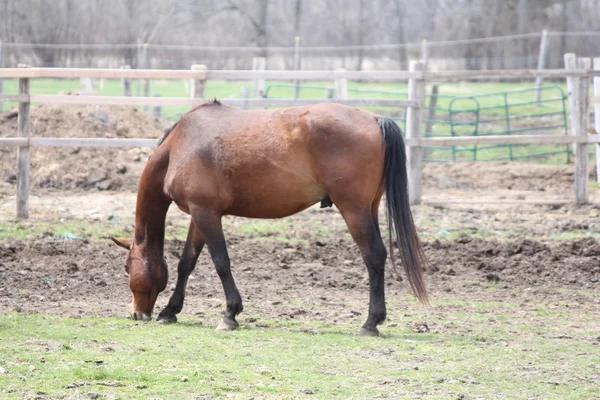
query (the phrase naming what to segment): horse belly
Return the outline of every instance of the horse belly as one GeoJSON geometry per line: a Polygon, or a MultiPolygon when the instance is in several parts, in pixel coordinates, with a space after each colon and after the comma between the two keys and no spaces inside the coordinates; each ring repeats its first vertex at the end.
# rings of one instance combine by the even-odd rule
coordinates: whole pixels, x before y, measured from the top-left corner
{"type": "Polygon", "coordinates": [[[231,208],[227,210],[227,214],[253,218],[281,218],[297,213],[315,204],[326,196],[324,189],[308,174],[303,173],[304,168],[293,169],[283,168],[274,168],[267,172],[239,179],[235,188],[234,201],[231,208]]]}

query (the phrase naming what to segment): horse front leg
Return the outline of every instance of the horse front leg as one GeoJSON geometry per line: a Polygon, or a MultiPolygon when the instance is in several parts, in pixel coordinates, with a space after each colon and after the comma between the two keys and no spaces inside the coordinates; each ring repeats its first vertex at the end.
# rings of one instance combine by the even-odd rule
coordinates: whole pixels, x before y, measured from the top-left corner
{"type": "Polygon", "coordinates": [[[239,327],[235,317],[243,311],[242,299],[231,272],[231,265],[222,228],[221,215],[212,210],[202,209],[191,209],[194,222],[200,231],[206,242],[218,275],[222,283],[226,299],[226,310],[223,319],[218,325],[217,330],[233,330],[239,327]]]}
{"type": "Polygon", "coordinates": [[[176,314],[181,312],[183,305],[189,276],[194,269],[202,249],[205,243],[204,238],[192,220],[189,227],[188,233],[182,256],[178,265],[178,277],[175,289],[166,308],[161,311],[157,319],[158,322],[165,323],[172,323],[177,322],[176,314]]]}

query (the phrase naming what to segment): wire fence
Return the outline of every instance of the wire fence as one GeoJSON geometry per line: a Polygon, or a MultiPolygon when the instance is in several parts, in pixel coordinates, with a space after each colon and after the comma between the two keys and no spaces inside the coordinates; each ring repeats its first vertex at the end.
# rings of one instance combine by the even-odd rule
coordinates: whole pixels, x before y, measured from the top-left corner
{"type": "Polygon", "coordinates": [[[253,57],[268,57],[268,69],[293,69],[295,53],[299,52],[301,69],[326,69],[345,68],[351,70],[363,70],[408,69],[408,60],[413,59],[425,59],[430,70],[473,69],[503,69],[538,68],[542,49],[545,68],[558,68],[562,66],[563,53],[572,52],[588,57],[600,54],[600,32],[537,32],[524,34],[444,41],[426,41],[415,43],[382,44],[343,46],[294,46],[291,39],[289,47],[228,46],[197,46],[181,44],[141,43],[110,44],[106,43],[76,44],[40,43],[0,43],[0,66],[16,66],[20,64],[43,67],[78,67],[115,68],[125,64],[135,68],[188,68],[193,64],[204,64],[210,69],[251,69],[253,57]]]}

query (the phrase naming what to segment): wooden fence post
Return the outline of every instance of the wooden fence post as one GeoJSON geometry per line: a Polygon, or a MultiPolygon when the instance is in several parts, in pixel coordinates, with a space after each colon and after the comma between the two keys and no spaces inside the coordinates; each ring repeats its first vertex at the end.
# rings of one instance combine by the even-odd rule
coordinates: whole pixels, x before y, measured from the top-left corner
{"type": "Polygon", "coordinates": [[[241,99],[245,100],[244,101],[244,103],[242,107],[240,107],[247,110],[249,107],[248,108],[248,103],[247,101],[249,97],[249,91],[247,87],[245,86],[241,86],[241,99]]]}
{"type": "MultiPolygon", "coordinates": [[[[338,99],[346,99],[348,98],[348,94],[347,79],[336,79],[335,81],[336,97],[338,99]]],[[[347,70],[343,68],[339,68],[341,69],[336,69],[336,71],[344,72],[347,70]]]]}
{"type": "MultiPolygon", "coordinates": [[[[142,68],[145,69],[149,69],[148,54],[148,43],[144,43],[142,46],[142,68]]],[[[145,78],[143,86],[144,87],[143,92],[144,97],[149,97],[150,89],[150,80],[145,78]]],[[[149,106],[145,106],[144,109],[146,112],[149,110],[149,106]]]]}
{"type": "MultiPolygon", "coordinates": [[[[16,195],[17,203],[17,218],[29,218],[28,205],[29,183],[30,157],[29,140],[27,145],[19,146],[17,152],[17,191],[16,195]]],[[[27,101],[23,101],[19,102],[18,111],[18,136],[29,139],[30,135],[30,103],[28,98],[27,101]]],[[[19,94],[24,94],[29,96],[30,90],[29,78],[18,78],[19,94]]],[[[25,68],[28,66],[22,65],[18,66],[25,68]]]]}
{"type": "MultiPolygon", "coordinates": [[[[137,48],[136,59],[136,68],[139,69],[143,69],[144,67],[145,62],[143,59],[144,54],[143,51],[142,40],[138,38],[137,43],[136,50],[137,48]]],[[[135,83],[136,85],[136,96],[139,96],[138,97],[142,95],[141,90],[141,83],[140,79],[136,79],[135,83]]]]}
{"type": "MultiPolygon", "coordinates": [[[[571,77],[567,79],[567,86],[569,87],[571,112],[571,124],[573,135],[578,136],[587,136],[589,100],[588,98],[589,82],[589,77],[571,77]]],[[[575,149],[575,191],[576,203],[581,204],[587,203],[588,199],[588,143],[576,143],[574,147],[575,149]]],[[[588,58],[581,58],[577,59],[573,53],[565,54],[565,69],[570,70],[580,69],[585,70],[590,70],[592,61],[588,58]]]]}
{"type": "MultiPolygon", "coordinates": [[[[121,81],[122,95],[127,97],[131,97],[131,83],[129,78],[121,78],[121,81]]],[[[131,65],[124,65],[120,67],[120,69],[127,70],[131,69],[131,65]]]]}
{"type": "MultiPolygon", "coordinates": [[[[427,136],[432,133],[434,123],[433,121],[436,117],[436,112],[437,102],[439,90],[438,85],[433,85],[431,88],[431,93],[429,101],[429,109],[426,116],[426,125],[424,131],[425,135],[427,136]]],[[[421,56],[423,64],[423,70],[428,70],[429,54],[429,47],[427,39],[423,39],[421,46],[421,56]]],[[[431,149],[424,149],[423,156],[427,160],[431,155],[431,149]]],[[[423,109],[423,113],[426,113],[425,109],[423,109]]],[[[423,103],[424,108],[425,103],[423,103]]]]}
{"type": "MultiPolygon", "coordinates": [[[[295,36],[294,58],[294,70],[298,71],[299,69],[300,71],[300,64],[301,60],[300,55],[300,40],[301,40],[299,36],[295,36]]],[[[293,96],[294,100],[299,98],[300,90],[300,82],[296,80],[294,83],[294,92],[293,96]]]]}
{"type": "MultiPolygon", "coordinates": [[[[406,112],[406,137],[413,139],[420,139],[422,135],[423,121],[423,111],[425,88],[425,83],[423,79],[410,79],[408,87],[408,100],[413,100],[419,102],[419,107],[409,107],[406,112]]],[[[421,146],[410,146],[407,150],[407,162],[408,176],[409,198],[411,204],[420,204],[421,200],[421,186],[422,164],[422,158],[423,150],[421,146]]],[[[410,61],[409,71],[424,71],[424,62],[410,61]]]]}
{"type": "MultiPolygon", "coordinates": [[[[160,118],[162,114],[162,107],[159,105],[152,107],[152,116],[156,118],[160,118]]],[[[154,94],[153,97],[158,98],[162,97],[161,96],[160,94],[154,94]]]]}
{"type": "MultiPolygon", "coordinates": [[[[542,33],[539,52],[538,56],[538,60],[537,69],[542,71],[545,67],[546,55],[548,47],[548,41],[547,30],[544,29],[542,33]]],[[[537,77],[535,82],[536,94],[536,103],[539,107],[541,104],[542,91],[541,88],[543,84],[543,78],[537,77]]]]}
{"type": "Polygon", "coordinates": [[[423,62],[424,66],[424,70],[427,70],[428,66],[429,56],[429,50],[428,41],[424,38],[421,43],[421,61],[423,62]]]}
{"type": "MultiPolygon", "coordinates": [[[[573,120],[572,116],[575,108],[575,94],[573,91],[574,77],[566,77],[567,93],[568,97],[568,101],[571,119],[571,130],[575,135],[576,126],[574,125],[578,124],[578,119],[573,120]]],[[[575,70],[577,67],[577,58],[575,53],[565,53],[564,56],[564,60],[565,70],[575,70]]],[[[574,154],[576,150],[575,144],[571,144],[572,150],[574,154]]]]}
{"type": "MultiPolygon", "coordinates": [[[[424,131],[425,136],[433,136],[433,127],[435,123],[436,115],[437,102],[439,91],[438,85],[433,85],[431,88],[431,93],[428,107],[426,120],[425,124],[426,124],[424,131]]],[[[429,159],[434,149],[428,148],[430,149],[424,149],[424,158],[429,159]]]]}
{"type": "MultiPolygon", "coordinates": [[[[0,40],[0,68],[4,67],[3,66],[3,47],[2,40],[0,40]]],[[[4,88],[4,83],[3,79],[0,78],[0,97],[2,96],[4,88]]],[[[0,100],[0,113],[3,112],[3,103],[1,99],[0,100]]]]}
{"type": "MultiPolygon", "coordinates": [[[[255,98],[260,98],[264,96],[265,92],[265,79],[253,79],[253,90],[255,98]]],[[[253,70],[258,71],[262,71],[266,70],[266,61],[267,61],[265,57],[254,57],[253,60],[253,70]]]]}
{"type": "MultiPolygon", "coordinates": [[[[594,106],[594,114],[595,122],[594,126],[596,134],[600,135],[600,104],[596,103],[594,106]]],[[[596,169],[597,181],[600,182],[600,144],[595,144],[596,165],[596,169]]],[[[594,76],[593,80],[594,88],[594,96],[600,97],[600,76],[594,76]]],[[[596,71],[600,71],[600,58],[593,58],[593,69],[596,71]]]]}
{"type": "MultiPolygon", "coordinates": [[[[577,194],[576,201],[581,204],[588,203],[588,181],[589,177],[588,166],[589,160],[588,143],[579,143],[577,147],[576,156],[576,186],[577,194]]],[[[590,76],[589,74],[584,77],[580,78],[579,100],[580,132],[580,136],[587,137],[588,133],[589,119],[589,98],[590,76]]],[[[592,69],[591,58],[578,58],[578,69],[589,71],[592,69]]]]}
{"type": "MultiPolygon", "coordinates": [[[[205,93],[206,79],[192,79],[190,82],[190,98],[205,98],[205,93]]],[[[196,71],[206,71],[206,66],[204,65],[194,64],[191,66],[191,70],[196,71]]]]}

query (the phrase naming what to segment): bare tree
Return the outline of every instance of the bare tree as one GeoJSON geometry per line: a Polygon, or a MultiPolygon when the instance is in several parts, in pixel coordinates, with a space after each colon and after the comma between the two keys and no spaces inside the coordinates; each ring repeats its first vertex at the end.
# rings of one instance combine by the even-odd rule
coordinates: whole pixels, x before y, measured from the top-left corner
{"type": "MultiPolygon", "coordinates": [[[[402,0],[294,0],[281,1],[256,0],[0,0],[0,39],[7,43],[77,44],[124,44],[118,48],[50,48],[42,46],[6,46],[3,51],[5,65],[27,62],[35,65],[112,66],[128,63],[135,67],[137,62],[136,43],[187,45],[190,49],[155,49],[149,54],[154,66],[186,68],[193,62],[202,62],[213,68],[249,67],[253,56],[270,56],[270,65],[279,69],[291,65],[291,50],[268,54],[270,46],[292,46],[294,37],[301,36],[303,46],[338,46],[359,45],[359,50],[304,51],[303,63],[314,68],[332,68],[342,66],[359,69],[380,60],[382,68],[389,68],[390,59],[398,60],[401,67],[406,68],[408,59],[418,57],[415,47],[403,47],[396,50],[372,50],[368,44],[415,43],[427,38],[431,42],[536,32],[546,29],[557,31],[598,31],[597,22],[600,18],[600,2],[592,0],[424,0],[417,2],[402,0]],[[197,46],[227,46],[238,48],[230,50],[198,49],[197,46]]],[[[539,36],[516,40],[456,45],[450,44],[430,46],[430,61],[446,68],[476,68],[531,67],[539,46],[539,36]]],[[[590,56],[600,54],[600,44],[597,40],[564,37],[552,40],[548,67],[559,67],[562,63],[562,52],[573,51],[590,56]]]]}

